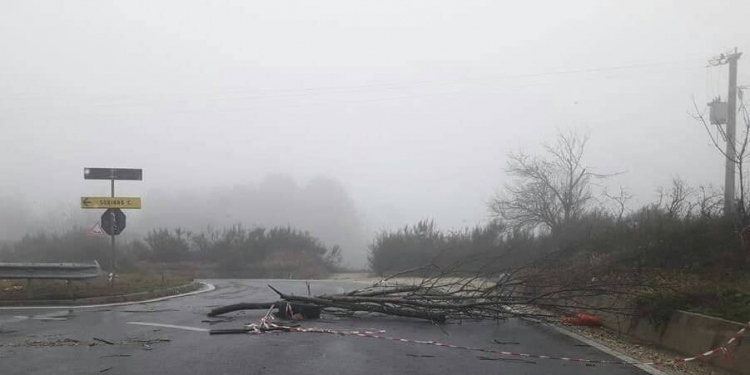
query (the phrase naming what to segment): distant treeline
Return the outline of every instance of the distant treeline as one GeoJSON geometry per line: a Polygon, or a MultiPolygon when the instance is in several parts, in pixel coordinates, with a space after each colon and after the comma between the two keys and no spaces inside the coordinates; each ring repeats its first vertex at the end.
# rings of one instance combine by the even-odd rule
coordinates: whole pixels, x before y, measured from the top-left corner
{"type": "MultiPolygon", "coordinates": [[[[144,237],[155,228],[163,228],[167,222],[169,228],[180,228],[198,233],[210,226],[217,228],[228,228],[239,222],[249,228],[258,226],[268,228],[287,225],[310,232],[323,243],[339,245],[346,250],[345,261],[350,264],[364,265],[368,238],[360,215],[346,188],[335,178],[320,175],[307,179],[296,180],[293,176],[284,174],[271,174],[252,182],[236,182],[229,186],[206,188],[191,186],[172,187],[168,188],[154,185],[143,192],[144,209],[128,215],[128,226],[121,240],[144,237]]],[[[91,210],[81,211],[74,200],[68,200],[58,206],[43,205],[33,209],[36,205],[21,193],[10,194],[0,190],[0,244],[20,240],[26,233],[63,233],[74,227],[91,227],[99,218],[100,212],[96,213],[91,210]]]]}
{"type": "MultiPolygon", "coordinates": [[[[194,233],[181,229],[154,229],[142,240],[134,240],[117,245],[117,263],[119,271],[134,271],[140,268],[153,269],[157,265],[173,269],[202,267],[210,270],[211,276],[252,277],[319,277],[337,269],[341,261],[341,249],[337,246],[328,248],[310,233],[288,227],[265,228],[261,227],[245,228],[239,224],[219,230],[210,229],[201,233],[194,233]]],[[[110,256],[109,238],[87,236],[83,229],[75,228],[61,234],[40,233],[26,236],[17,242],[3,245],[0,255],[2,261],[59,262],[64,261],[99,261],[103,268],[109,268],[110,256]]]]}
{"type": "Polygon", "coordinates": [[[430,220],[378,234],[368,250],[371,269],[379,274],[392,273],[429,264],[441,266],[482,267],[484,271],[503,273],[509,269],[534,262],[537,267],[542,261],[569,276],[568,270],[592,279],[592,272],[623,274],[618,269],[638,277],[644,268],[690,271],[713,271],[725,273],[746,268],[750,263],[750,206],[745,198],[750,192],[741,187],[735,207],[725,215],[722,202],[722,194],[712,187],[692,187],[679,178],[674,178],[670,187],[659,189],[657,202],[629,211],[627,202],[633,197],[621,186],[619,194],[608,193],[605,182],[615,174],[598,173],[584,162],[585,148],[589,137],[573,131],[560,132],[554,141],[543,143],[542,153],[538,155],[516,152],[508,153],[506,171],[510,181],[488,204],[489,211],[497,220],[489,224],[458,232],[440,232],[430,220]],[[605,184],[603,191],[598,194],[601,184],[605,184]]]}
{"type": "Polygon", "coordinates": [[[459,264],[467,259],[480,259],[472,266],[493,267],[499,272],[543,259],[559,265],[575,264],[579,270],[587,267],[602,272],[624,270],[630,273],[637,273],[644,269],[668,269],[691,272],[726,272],[739,271],[746,267],[744,247],[735,222],[730,218],[725,218],[719,210],[701,210],[701,205],[685,201],[677,207],[661,201],[625,215],[616,215],[600,210],[590,212],[570,222],[558,233],[517,229],[498,220],[483,226],[456,232],[440,231],[433,222],[427,220],[399,229],[379,233],[369,248],[369,261],[371,269],[378,274],[390,274],[429,264],[444,266],[459,264]]]}

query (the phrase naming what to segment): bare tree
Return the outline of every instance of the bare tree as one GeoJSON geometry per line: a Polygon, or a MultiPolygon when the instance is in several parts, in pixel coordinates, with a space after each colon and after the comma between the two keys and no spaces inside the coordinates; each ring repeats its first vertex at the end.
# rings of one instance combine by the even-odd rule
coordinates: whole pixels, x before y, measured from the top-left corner
{"type": "Polygon", "coordinates": [[[581,217],[589,208],[592,197],[591,187],[594,180],[607,177],[607,175],[596,174],[583,164],[583,156],[588,138],[572,131],[565,133],[559,133],[556,142],[544,145],[546,157],[533,156],[522,153],[510,153],[507,168],[507,173],[515,179],[514,183],[506,185],[504,194],[495,197],[489,204],[490,211],[516,227],[532,229],[543,227],[555,234],[559,233],[573,221],[581,217]]]}
{"type": "Polygon", "coordinates": [[[623,187],[619,187],[619,195],[610,194],[607,189],[604,190],[604,195],[608,200],[612,201],[615,207],[611,210],[614,217],[616,217],[617,222],[621,222],[627,208],[627,202],[633,198],[632,194],[627,193],[623,187]]]}
{"type": "Polygon", "coordinates": [[[672,179],[672,184],[669,189],[659,188],[657,191],[659,195],[659,199],[656,205],[656,207],[664,210],[669,216],[678,218],[686,216],[691,214],[695,205],[691,200],[695,193],[694,189],[689,186],[683,179],[677,177],[672,179]]]}
{"type": "Polygon", "coordinates": [[[710,218],[718,216],[722,212],[723,195],[721,192],[710,186],[709,187],[701,186],[697,190],[698,200],[696,204],[698,209],[698,213],[701,217],[710,218]]]}

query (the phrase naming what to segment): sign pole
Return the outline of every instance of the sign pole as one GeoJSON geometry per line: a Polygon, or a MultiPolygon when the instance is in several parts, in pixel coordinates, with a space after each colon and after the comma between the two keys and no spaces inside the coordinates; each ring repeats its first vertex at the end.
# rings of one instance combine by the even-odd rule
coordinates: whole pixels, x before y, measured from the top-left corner
{"type": "MultiPolygon", "coordinates": [[[[116,213],[112,212],[112,217],[111,239],[111,269],[110,273],[112,274],[111,283],[112,287],[114,285],[116,261],[115,235],[115,219],[114,217],[116,213]]],[[[113,177],[110,181],[111,181],[111,197],[115,197],[115,181],[113,177]]]]}
{"type": "Polygon", "coordinates": [[[110,180],[110,187],[111,189],[109,197],[81,197],[81,208],[85,209],[104,208],[108,209],[102,215],[100,219],[100,228],[105,232],[110,235],[111,259],[110,270],[110,283],[113,288],[116,275],[117,264],[116,251],[116,241],[115,236],[120,234],[126,228],[126,216],[120,209],[141,209],[141,201],[140,197],[115,197],[115,180],[127,180],[142,181],[142,169],[126,168],[84,168],[83,172],[85,180],[110,180]]]}

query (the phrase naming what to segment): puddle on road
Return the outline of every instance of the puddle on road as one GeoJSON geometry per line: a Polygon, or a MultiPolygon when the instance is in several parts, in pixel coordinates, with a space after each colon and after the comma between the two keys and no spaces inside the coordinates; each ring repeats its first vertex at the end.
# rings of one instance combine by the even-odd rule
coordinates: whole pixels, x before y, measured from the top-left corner
{"type": "Polygon", "coordinates": [[[74,317],[75,315],[72,310],[67,310],[63,311],[59,311],[51,313],[45,314],[41,314],[32,316],[31,319],[35,320],[46,321],[66,321],[70,318],[74,317]]]}
{"type": "Polygon", "coordinates": [[[18,315],[16,316],[9,316],[0,318],[0,324],[13,323],[14,323],[27,320],[31,317],[28,316],[18,315]]]}
{"type": "Polygon", "coordinates": [[[45,314],[29,315],[20,315],[8,316],[0,317],[0,324],[11,323],[15,323],[31,319],[31,320],[46,321],[66,321],[75,316],[72,310],[64,310],[45,314]]]}

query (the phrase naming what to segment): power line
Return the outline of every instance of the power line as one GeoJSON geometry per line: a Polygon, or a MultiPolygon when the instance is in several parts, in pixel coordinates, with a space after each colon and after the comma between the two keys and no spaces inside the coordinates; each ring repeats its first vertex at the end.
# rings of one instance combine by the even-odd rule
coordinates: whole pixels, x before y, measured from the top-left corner
{"type": "MultiPolygon", "coordinates": [[[[269,105],[256,105],[226,108],[214,107],[179,109],[159,109],[158,113],[149,113],[149,115],[183,114],[206,113],[220,113],[247,112],[309,106],[334,104],[345,105],[352,105],[386,101],[455,95],[463,93],[472,88],[463,88],[440,92],[424,92],[373,98],[321,100],[305,101],[296,101],[292,103],[273,103],[269,105]]],[[[547,84],[551,81],[523,81],[514,83],[482,87],[485,93],[491,94],[503,90],[547,84]]],[[[126,117],[143,114],[143,112],[136,113],[87,113],[99,117],[126,117]]],[[[129,109],[140,108],[156,109],[160,103],[145,102],[143,103],[130,103],[135,105],[125,105],[129,109]]],[[[115,105],[111,103],[102,105],[88,106],[87,109],[107,107],[115,105]]],[[[577,82],[596,79],[595,76],[577,80],[577,82]]],[[[184,104],[188,101],[174,102],[168,104],[184,104]]],[[[690,70],[703,68],[703,66],[689,68],[690,70]]],[[[302,98],[311,97],[303,95],[302,98]]]]}
{"type": "MultiPolygon", "coordinates": [[[[292,95],[299,95],[303,93],[310,93],[314,95],[344,93],[377,90],[394,90],[417,87],[473,82],[482,82],[513,79],[517,79],[595,73],[631,70],[670,66],[698,62],[698,58],[685,60],[598,67],[530,73],[505,74],[498,76],[490,76],[470,77],[442,80],[425,80],[405,82],[376,83],[353,85],[330,86],[282,89],[262,90],[250,90],[244,89],[210,93],[193,93],[193,96],[246,95],[250,98],[265,98],[292,95]]],[[[13,97],[1,97],[0,100],[42,100],[50,98],[50,96],[35,96],[35,94],[26,94],[13,97]]],[[[100,96],[101,99],[110,100],[120,98],[128,99],[140,94],[133,94],[129,95],[117,94],[117,95],[104,96],[100,96]]],[[[87,95],[78,93],[63,94],[67,97],[73,96],[84,97],[87,95]]],[[[169,95],[167,92],[159,95],[169,95]]],[[[705,60],[701,57],[700,61],[705,60]]]]}

